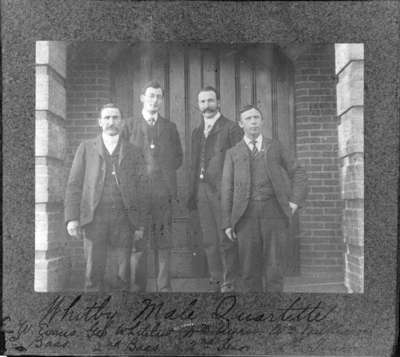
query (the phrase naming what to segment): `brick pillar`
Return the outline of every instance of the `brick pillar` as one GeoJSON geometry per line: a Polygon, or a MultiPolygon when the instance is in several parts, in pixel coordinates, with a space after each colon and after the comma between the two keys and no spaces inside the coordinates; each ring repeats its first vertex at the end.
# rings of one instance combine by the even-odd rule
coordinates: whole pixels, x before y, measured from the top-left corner
{"type": "Polygon", "coordinates": [[[66,115],[66,93],[65,88],[66,66],[66,46],[65,42],[47,41],[36,41],[36,95],[35,118],[36,122],[35,145],[35,285],[35,291],[45,292],[52,291],[58,291],[63,289],[68,270],[68,260],[64,250],[66,234],[63,222],[63,200],[65,181],[65,170],[64,165],[66,142],[66,134],[64,126],[66,115]]]}
{"type": "Polygon", "coordinates": [[[296,143],[297,156],[306,169],[309,179],[309,191],[305,205],[300,212],[301,232],[300,240],[301,244],[301,274],[305,276],[322,277],[327,281],[342,281],[344,272],[342,232],[341,227],[343,203],[340,194],[340,186],[338,158],[338,141],[336,109],[336,92],[334,46],[330,44],[315,44],[310,46],[296,59],[295,68],[296,143]]]}
{"type": "Polygon", "coordinates": [[[339,157],[341,164],[341,196],[345,203],[342,222],[344,242],[346,246],[345,259],[345,284],[349,292],[363,293],[364,280],[364,173],[363,120],[363,79],[364,61],[363,44],[335,44],[336,73],[338,77],[337,88],[337,111],[340,122],[338,127],[339,157]]]}

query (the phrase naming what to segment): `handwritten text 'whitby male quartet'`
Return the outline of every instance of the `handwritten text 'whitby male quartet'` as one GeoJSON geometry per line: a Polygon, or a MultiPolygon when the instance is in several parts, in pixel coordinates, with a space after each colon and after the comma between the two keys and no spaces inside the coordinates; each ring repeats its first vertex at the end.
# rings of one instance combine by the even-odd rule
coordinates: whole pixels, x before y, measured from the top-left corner
{"type": "Polygon", "coordinates": [[[250,345],[235,345],[233,341],[235,337],[248,336],[261,331],[270,335],[291,334],[304,338],[311,335],[322,335],[327,333],[333,328],[337,328],[331,318],[333,312],[337,309],[337,305],[328,306],[321,301],[311,304],[304,302],[300,296],[270,311],[261,311],[257,309],[239,306],[238,297],[234,295],[226,296],[218,300],[210,312],[205,312],[197,298],[182,306],[173,306],[157,299],[146,298],[126,312],[126,307],[121,311],[113,303],[111,296],[102,299],[90,300],[80,295],[73,297],[58,296],[40,313],[38,324],[19,321],[8,315],[3,322],[6,327],[7,339],[18,351],[28,348],[66,348],[75,344],[74,339],[82,339],[82,332],[88,342],[97,344],[101,348],[109,348],[121,350],[154,352],[161,351],[160,338],[175,337],[180,340],[180,348],[187,352],[201,341],[204,349],[217,341],[222,343],[216,349],[223,350],[249,351],[250,345]],[[195,337],[197,342],[188,339],[195,337]]]}

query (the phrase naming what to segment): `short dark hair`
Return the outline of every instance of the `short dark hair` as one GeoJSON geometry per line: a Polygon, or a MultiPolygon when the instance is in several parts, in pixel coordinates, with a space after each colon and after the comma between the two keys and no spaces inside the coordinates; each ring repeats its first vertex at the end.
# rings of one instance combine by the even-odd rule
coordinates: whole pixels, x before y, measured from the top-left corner
{"type": "Polygon", "coordinates": [[[219,100],[220,100],[220,95],[218,91],[214,87],[210,86],[204,86],[206,87],[202,87],[198,93],[199,95],[202,92],[207,92],[211,91],[215,93],[216,95],[216,99],[219,100]]]}
{"type": "Polygon", "coordinates": [[[141,94],[145,95],[147,89],[150,88],[161,89],[162,93],[162,95],[164,95],[164,91],[159,82],[157,81],[152,80],[152,81],[147,82],[142,88],[141,94]]]}
{"type": "Polygon", "coordinates": [[[113,103],[108,103],[104,105],[100,108],[99,114],[100,112],[100,116],[101,118],[101,114],[104,109],[113,108],[118,109],[120,113],[121,117],[121,119],[123,119],[123,115],[121,110],[118,106],[113,103]]]}
{"type": "Polygon", "coordinates": [[[251,104],[247,105],[246,105],[241,108],[239,112],[239,120],[241,119],[241,115],[245,112],[250,111],[248,110],[254,109],[258,111],[260,114],[262,119],[263,117],[261,110],[256,106],[251,104]]]}

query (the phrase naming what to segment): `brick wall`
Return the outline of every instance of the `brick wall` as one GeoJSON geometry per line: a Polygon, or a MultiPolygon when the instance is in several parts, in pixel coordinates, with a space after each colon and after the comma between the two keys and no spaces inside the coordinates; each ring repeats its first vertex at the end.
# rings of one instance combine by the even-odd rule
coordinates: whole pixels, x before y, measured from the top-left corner
{"type": "Polygon", "coordinates": [[[110,102],[110,74],[109,65],[98,56],[92,57],[85,53],[68,63],[67,82],[67,125],[66,125],[68,141],[67,146],[67,166],[70,163],[77,147],[82,140],[95,137],[100,132],[97,120],[100,107],[106,103],[110,102]]]}
{"type": "Polygon", "coordinates": [[[297,156],[304,165],[309,176],[309,193],[306,205],[300,214],[301,234],[300,238],[301,254],[301,271],[303,275],[326,276],[338,276],[343,274],[343,247],[341,227],[343,204],[340,195],[338,151],[338,137],[336,111],[336,90],[334,54],[334,45],[314,45],[295,60],[295,96],[297,151],[297,156]]]}
{"type": "MultiPolygon", "coordinates": [[[[110,101],[110,72],[108,63],[97,52],[70,50],[67,65],[67,78],[66,82],[67,98],[67,115],[66,125],[67,141],[65,166],[68,175],[75,152],[79,143],[86,139],[94,137],[100,133],[97,119],[99,114],[99,110],[101,106],[110,101]]],[[[69,287],[78,287],[83,286],[84,268],[83,246],[81,241],[69,237],[68,244],[68,248],[71,259],[71,269],[69,287]]]]}

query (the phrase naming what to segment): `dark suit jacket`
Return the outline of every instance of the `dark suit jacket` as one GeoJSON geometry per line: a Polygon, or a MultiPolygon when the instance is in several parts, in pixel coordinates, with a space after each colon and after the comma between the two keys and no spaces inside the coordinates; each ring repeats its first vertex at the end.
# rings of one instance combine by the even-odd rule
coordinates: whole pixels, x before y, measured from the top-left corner
{"type": "MultiPolygon", "coordinates": [[[[281,144],[278,140],[263,137],[264,155],[266,162],[266,173],[271,181],[276,198],[290,222],[292,216],[289,201],[301,206],[307,194],[307,179],[306,172],[281,144]]],[[[223,171],[221,199],[222,213],[222,227],[225,229],[229,227],[234,228],[244,213],[248,205],[251,192],[250,162],[251,158],[247,144],[243,140],[227,152],[223,171]]]]}
{"type": "MultiPolygon", "coordinates": [[[[170,192],[173,197],[176,197],[177,193],[177,181],[176,170],[181,166],[183,158],[182,148],[180,139],[176,124],[158,115],[157,123],[158,127],[158,143],[159,161],[163,177],[167,183],[170,192]]],[[[147,124],[145,120],[141,115],[138,119],[130,120],[127,125],[124,133],[135,146],[141,149],[147,163],[149,162],[150,149],[148,144],[146,128],[147,124]]]]}
{"type": "MultiPolygon", "coordinates": [[[[221,117],[217,120],[208,136],[205,157],[205,164],[206,168],[205,179],[215,189],[219,196],[223,166],[226,151],[240,141],[243,136],[243,132],[236,122],[234,122],[221,115],[221,117]]],[[[197,189],[199,181],[200,167],[201,141],[204,134],[204,121],[202,118],[200,126],[194,129],[192,135],[191,169],[189,187],[189,202],[193,205],[197,197],[197,189]]]]}
{"type": "MultiPolygon", "coordinates": [[[[65,198],[65,222],[73,220],[79,220],[81,226],[88,224],[93,220],[94,212],[100,200],[103,191],[106,169],[105,170],[104,148],[101,135],[96,138],[85,141],[79,145],[74,158],[67,183],[65,198]]],[[[144,160],[139,150],[126,140],[120,137],[121,142],[119,156],[119,170],[118,175],[123,202],[131,222],[135,227],[144,226],[146,207],[145,209],[144,178],[144,160]]]]}

